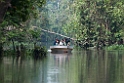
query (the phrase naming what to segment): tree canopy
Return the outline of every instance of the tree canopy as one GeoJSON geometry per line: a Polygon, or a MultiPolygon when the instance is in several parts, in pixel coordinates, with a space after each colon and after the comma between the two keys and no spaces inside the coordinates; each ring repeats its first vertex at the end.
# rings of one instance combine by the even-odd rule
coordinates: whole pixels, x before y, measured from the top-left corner
{"type": "MultiPolygon", "coordinates": [[[[86,0],[38,0],[23,0],[19,1],[15,0],[4,0],[4,2],[0,2],[0,4],[5,5],[5,2],[9,1],[10,3],[6,8],[8,9],[7,10],[4,16],[4,21],[0,24],[1,28],[1,34],[6,33],[2,36],[3,40],[7,40],[6,39],[5,35],[8,35],[7,30],[12,31],[19,32],[26,31],[23,33],[31,32],[33,31],[28,31],[29,27],[31,28],[36,27],[40,30],[40,28],[51,30],[74,38],[78,40],[88,40],[88,42],[95,43],[99,43],[105,41],[105,42],[109,42],[109,46],[116,43],[123,39],[124,35],[124,28],[123,30],[124,24],[124,9],[124,1],[122,0],[92,0],[94,1],[86,0]],[[33,18],[37,18],[38,19],[33,19],[33,18]]],[[[46,33],[42,33],[43,38],[44,37],[49,36],[47,37],[52,38],[56,36],[46,35],[46,33]]],[[[0,10],[2,10],[2,6],[0,6],[0,10]]]]}
{"type": "Polygon", "coordinates": [[[39,13],[39,12],[38,8],[42,7],[46,2],[45,0],[18,0],[20,1],[14,0],[3,0],[1,1],[0,2],[0,12],[1,10],[0,19],[0,30],[1,28],[0,35],[1,35],[0,38],[1,41],[0,42],[4,42],[9,39],[13,38],[16,39],[14,38],[19,39],[16,37],[22,37],[20,38],[25,37],[26,37],[26,32],[27,34],[26,30],[27,32],[26,28],[28,28],[27,24],[29,23],[30,19],[35,18],[37,18],[39,13]],[[23,34],[24,36],[21,35],[19,36],[19,34],[23,34]]]}

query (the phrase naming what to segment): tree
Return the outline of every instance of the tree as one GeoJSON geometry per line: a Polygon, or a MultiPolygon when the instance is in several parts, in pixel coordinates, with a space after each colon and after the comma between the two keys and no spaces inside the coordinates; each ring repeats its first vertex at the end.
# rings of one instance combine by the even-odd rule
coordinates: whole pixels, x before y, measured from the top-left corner
{"type": "Polygon", "coordinates": [[[2,0],[4,1],[0,1],[0,23],[1,21],[0,26],[0,43],[2,43],[6,42],[11,39],[13,40],[14,39],[16,41],[20,41],[20,39],[24,40],[25,36],[23,35],[22,37],[22,33],[26,33],[25,34],[27,33],[26,30],[27,32],[26,28],[28,28],[27,25],[30,19],[33,18],[37,18],[38,16],[39,11],[38,8],[43,6],[44,5],[46,1],[44,0],[18,0],[20,1],[16,0],[2,0]]]}
{"type": "Polygon", "coordinates": [[[1,0],[0,3],[0,22],[1,24],[3,20],[6,12],[9,6],[10,7],[11,7],[11,3],[10,5],[11,0],[1,0]]]}
{"type": "Polygon", "coordinates": [[[123,23],[124,17],[123,12],[124,14],[123,8],[124,8],[123,4],[123,0],[118,0],[120,1],[116,0],[113,1],[109,0],[97,0],[91,1],[87,0],[85,1],[80,1],[81,4],[79,6],[80,18],[80,22],[79,22],[82,28],[80,29],[82,34],[83,35],[81,35],[83,39],[88,38],[92,39],[89,41],[94,41],[98,42],[98,43],[102,41],[103,44],[104,40],[106,41],[109,41],[111,45],[112,44],[113,44],[117,42],[117,37],[120,39],[123,37],[122,34],[118,34],[121,36],[117,36],[117,34],[118,33],[122,32],[123,29],[122,29],[124,26],[124,21],[123,23]]]}

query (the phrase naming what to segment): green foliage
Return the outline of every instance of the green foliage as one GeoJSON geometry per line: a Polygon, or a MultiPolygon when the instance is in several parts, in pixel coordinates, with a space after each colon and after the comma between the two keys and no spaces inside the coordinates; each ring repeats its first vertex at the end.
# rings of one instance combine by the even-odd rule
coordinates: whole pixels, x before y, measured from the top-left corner
{"type": "MultiPolygon", "coordinates": [[[[52,30],[59,33],[64,34],[68,34],[68,32],[65,32],[68,30],[64,29],[64,27],[66,27],[67,24],[67,27],[70,23],[69,22],[73,19],[70,19],[74,16],[72,16],[73,8],[72,6],[71,8],[72,0],[67,0],[69,1],[65,0],[60,0],[62,1],[55,0],[57,1],[50,1],[46,6],[46,8],[49,10],[47,12],[49,16],[48,21],[49,19],[49,23],[50,27],[49,25],[50,30],[52,30]],[[67,30],[65,31],[63,30],[67,30]]],[[[71,30],[72,32],[72,29],[71,30]]]]}
{"type": "Polygon", "coordinates": [[[33,53],[34,58],[41,58],[46,57],[47,52],[46,47],[43,47],[35,46],[33,53]]]}
{"type": "Polygon", "coordinates": [[[1,37],[0,42],[0,43],[4,43],[6,40],[6,38],[5,37],[1,37]]]}
{"type": "Polygon", "coordinates": [[[31,35],[31,40],[32,38],[35,43],[38,39],[39,37],[40,39],[41,31],[39,30],[29,30],[29,34],[31,35]]]}
{"type": "Polygon", "coordinates": [[[26,38],[26,33],[22,31],[11,31],[7,33],[8,37],[7,35],[8,40],[12,40],[20,42],[24,42],[26,38]]]}
{"type": "Polygon", "coordinates": [[[107,50],[124,50],[124,45],[113,45],[105,48],[107,48],[107,50]]]}
{"type": "MultiPolygon", "coordinates": [[[[28,25],[28,27],[36,26],[36,27],[50,30],[56,32],[81,40],[90,39],[89,42],[98,42],[102,40],[104,40],[110,42],[112,41],[112,44],[114,44],[119,40],[123,38],[124,34],[124,28],[123,30],[124,24],[124,9],[124,1],[122,0],[112,0],[114,1],[108,0],[61,0],[46,0],[48,1],[45,7],[43,5],[47,1],[43,0],[23,0],[19,1],[15,0],[12,0],[11,7],[9,7],[7,12],[5,18],[4,22],[1,25],[1,27],[10,26],[12,26],[19,30],[21,27],[22,31],[24,27],[22,26],[28,25]],[[33,18],[39,17],[37,16],[41,17],[36,19],[30,20],[30,18],[35,17],[33,18]],[[41,7],[43,8],[38,8],[41,7]]],[[[40,31],[31,30],[31,31],[22,33],[25,35],[28,34],[29,37],[36,41],[37,41],[41,34],[40,35],[40,31]]],[[[13,38],[15,39],[19,37],[19,36],[26,37],[21,35],[23,34],[16,32],[14,32],[14,36],[11,31],[11,33],[7,33],[9,34],[9,38],[13,38]]],[[[50,33],[48,38],[48,35],[46,33],[42,33],[42,35],[45,39],[45,37],[49,39],[55,38],[57,36],[51,36],[50,33]]],[[[6,38],[1,41],[8,39],[6,38]]]]}
{"type": "MultiPolygon", "coordinates": [[[[124,26],[123,22],[124,18],[123,12],[124,14],[123,8],[124,8],[122,0],[118,1],[116,0],[112,1],[108,0],[96,0],[90,1],[78,0],[72,1],[74,0],[65,1],[67,0],[64,0],[60,1],[48,1],[48,3],[45,8],[44,11],[43,10],[41,14],[45,17],[42,17],[41,22],[41,26],[39,27],[45,28],[52,31],[67,35],[76,39],[82,40],[89,39],[90,39],[89,42],[96,43],[97,43],[100,41],[111,41],[115,43],[116,42],[121,39],[122,39],[123,35],[123,29],[122,29],[124,26]],[[48,17],[49,15],[49,19],[48,17]],[[47,23],[48,21],[48,25],[47,23]],[[47,25],[49,26],[46,26],[47,25]]],[[[46,33],[43,35],[46,36],[46,33]]],[[[50,38],[52,38],[51,36],[50,38]]]]}
{"type": "Polygon", "coordinates": [[[109,39],[113,41],[113,38],[116,42],[117,38],[121,39],[123,34],[123,30],[122,29],[124,26],[124,21],[123,23],[124,18],[124,14],[123,16],[124,10],[123,10],[124,8],[123,1],[121,0],[120,1],[114,0],[115,1],[105,0],[104,1],[102,0],[86,1],[83,1],[77,0],[80,1],[79,8],[78,12],[80,12],[80,22],[79,22],[82,27],[81,29],[78,26],[77,28],[81,30],[82,35],[81,34],[82,38],[93,38],[93,39],[97,38],[98,42],[100,37],[100,39],[102,38],[106,39],[106,37],[112,38],[111,39],[109,39]],[[108,33],[109,31],[109,35],[108,33]]]}
{"type": "MultiPolygon", "coordinates": [[[[4,20],[0,25],[0,29],[4,29],[4,31],[0,31],[0,36],[1,34],[0,39],[1,41],[0,42],[4,42],[8,40],[12,40],[13,39],[14,41],[18,41],[20,42],[25,41],[28,35],[27,31],[29,30],[25,30],[29,27],[25,27],[28,23],[30,19],[35,18],[37,18],[39,14],[39,9],[37,8],[42,7],[43,7],[43,6],[46,2],[46,0],[18,0],[20,1],[16,0],[12,0],[11,2],[11,6],[9,6],[5,15],[4,20]],[[5,32],[4,33],[4,34],[1,33],[5,32]],[[8,29],[9,27],[9,31],[8,29]]],[[[36,35],[32,35],[36,37],[38,35],[34,34],[36,35]]]]}
{"type": "Polygon", "coordinates": [[[11,3],[12,4],[10,8],[9,6],[7,13],[6,14],[5,21],[6,19],[9,23],[9,25],[15,24],[13,23],[20,24],[22,22],[24,22],[28,20],[30,17],[31,19],[33,15],[33,17],[37,17],[37,16],[39,12],[38,11],[38,7],[42,7],[42,6],[45,2],[45,0],[22,0],[16,1],[18,0],[12,0],[11,3]]]}
{"type": "Polygon", "coordinates": [[[29,31],[31,34],[33,38],[38,38],[40,35],[40,31],[29,30],[29,31]]]}

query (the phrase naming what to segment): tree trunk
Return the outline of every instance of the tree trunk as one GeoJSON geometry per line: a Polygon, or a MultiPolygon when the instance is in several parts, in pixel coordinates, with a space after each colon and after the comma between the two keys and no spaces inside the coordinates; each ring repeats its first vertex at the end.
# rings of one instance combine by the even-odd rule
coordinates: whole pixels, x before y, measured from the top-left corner
{"type": "Polygon", "coordinates": [[[15,52],[15,44],[13,38],[12,41],[13,49],[15,52]]]}
{"type": "Polygon", "coordinates": [[[0,43],[0,58],[3,54],[3,45],[4,44],[0,43]]]}
{"type": "Polygon", "coordinates": [[[4,0],[2,1],[0,0],[0,22],[1,24],[3,20],[8,7],[11,7],[11,3],[10,5],[11,1],[12,0],[4,0]]]}

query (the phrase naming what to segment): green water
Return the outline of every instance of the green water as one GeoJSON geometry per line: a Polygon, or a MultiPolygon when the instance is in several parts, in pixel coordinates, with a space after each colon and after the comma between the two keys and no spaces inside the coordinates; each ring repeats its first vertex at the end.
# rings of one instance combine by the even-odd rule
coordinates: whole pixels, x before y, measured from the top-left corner
{"type": "Polygon", "coordinates": [[[4,57],[1,59],[0,60],[0,83],[124,83],[124,52],[122,51],[113,51],[109,52],[103,51],[73,51],[72,54],[54,54],[48,53],[46,58],[39,60],[35,60],[31,58],[17,58],[19,59],[12,57],[4,57]]]}

